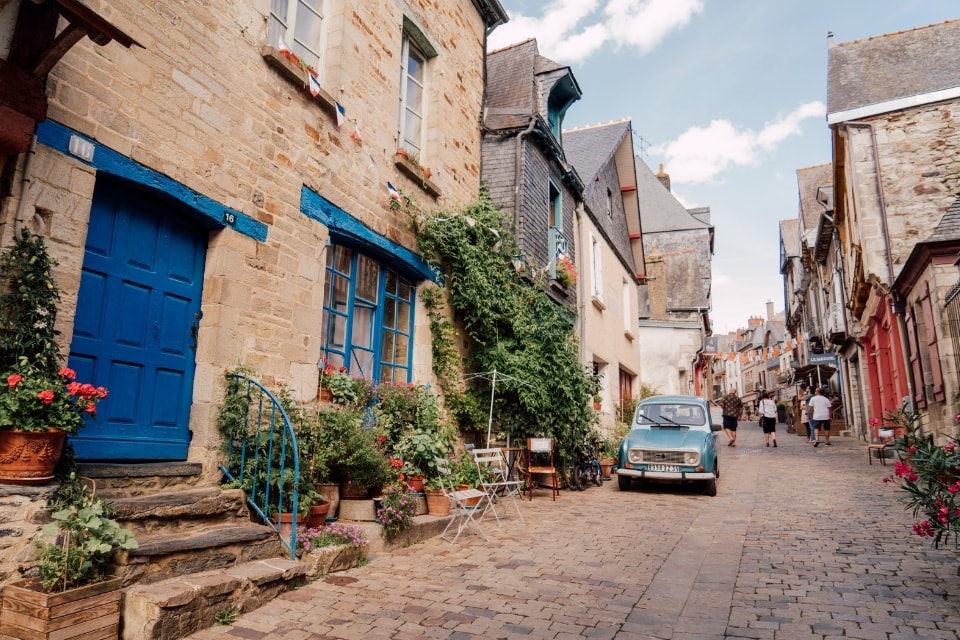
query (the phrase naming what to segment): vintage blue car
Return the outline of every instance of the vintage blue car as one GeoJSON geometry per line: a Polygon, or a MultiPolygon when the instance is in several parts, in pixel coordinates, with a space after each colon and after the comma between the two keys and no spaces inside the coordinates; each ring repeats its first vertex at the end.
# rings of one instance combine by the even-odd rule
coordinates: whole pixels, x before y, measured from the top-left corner
{"type": "Polygon", "coordinates": [[[652,396],[638,403],[631,428],[620,445],[617,475],[620,490],[629,490],[633,479],[688,482],[703,482],[705,494],[716,496],[719,471],[717,435],[722,429],[721,422],[714,423],[708,402],[702,398],[691,396],[652,396]]]}

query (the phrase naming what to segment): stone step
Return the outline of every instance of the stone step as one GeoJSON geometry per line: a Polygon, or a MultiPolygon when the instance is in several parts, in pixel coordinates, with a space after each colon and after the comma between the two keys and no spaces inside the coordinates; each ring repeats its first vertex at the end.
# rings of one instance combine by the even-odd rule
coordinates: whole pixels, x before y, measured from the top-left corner
{"type": "Polygon", "coordinates": [[[305,581],[309,568],[307,564],[278,558],[242,563],[224,570],[202,572],[171,578],[148,584],[142,582],[124,589],[122,612],[123,625],[122,636],[123,640],[169,640],[183,637],[214,625],[216,614],[233,610],[240,614],[252,611],[286,591],[298,587],[305,581]]]}
{"type": "Polygon", "coordinates": [[[136,496],[105,499],[111,506],[114,518],[137,537],[162,531],[173,532],[194,527],[203,522],[249,522],[250,518],[243,491],[238,489],[223,490],[217,487],[207,487],[167,493],[154,493],[136,496]]]}
{"type": "Polygon", "coordinates": [[[121,550],[116,557],[118,572],[124,579],[124,585],[135,582],[150,583],[188,574],[217,569],[226,569],[245,562],[268,558],[288,557],[275,531],[271,527],[248,522],[197,526],[179,531],[154,533],[137,537],[138,548],[129,550],[121,550]]]}

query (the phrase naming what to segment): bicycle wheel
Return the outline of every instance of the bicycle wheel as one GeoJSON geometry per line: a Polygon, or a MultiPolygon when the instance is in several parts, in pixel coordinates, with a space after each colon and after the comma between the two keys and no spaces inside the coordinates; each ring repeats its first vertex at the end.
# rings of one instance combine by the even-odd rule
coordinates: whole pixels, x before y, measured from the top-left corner
{"type": "Polygon", "coordinates": [[[598,486],[602,486],[603,483],[602,470],[598,460],[594,459],[591,465],[592,467],[594,485],[598,486]]]}
{"type": "Polygon", "coordinates": [[[580,463],[575,463],[570,474],[570,481],[571,489],[577,491],[582,491],[584,488],[584,483],[583,479],[584,469],[580,463]]]}

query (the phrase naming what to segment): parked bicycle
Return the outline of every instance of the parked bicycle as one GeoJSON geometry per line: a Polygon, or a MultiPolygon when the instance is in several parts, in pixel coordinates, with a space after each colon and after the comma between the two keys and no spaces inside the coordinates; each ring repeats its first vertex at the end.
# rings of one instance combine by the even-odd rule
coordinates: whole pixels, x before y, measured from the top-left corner
{"type": "Polygon", "coordinates": [[[599,440],[595,437],[589,437],[577,446],[574,455],[573,468],[569,478],[570,488],[577,491],[584,490],[591,482],[597,486],[602,486],[603,482],[602,470],[599,460],[599,440]]]}

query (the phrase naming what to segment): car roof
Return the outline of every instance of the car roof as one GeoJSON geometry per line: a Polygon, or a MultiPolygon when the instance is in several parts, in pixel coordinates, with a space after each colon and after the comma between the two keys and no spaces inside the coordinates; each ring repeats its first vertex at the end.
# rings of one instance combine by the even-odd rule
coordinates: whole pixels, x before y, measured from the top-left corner
{"type": "Polygon", "coordinates": [[[706,401],[704,399],[697,396],[677,395],[659,395],[645,398],[641,400],[640,404],[654,403],[659,404],[666,403],[685,404],[693,404],[706,405],[706,401]]]}

